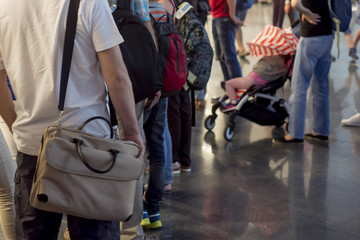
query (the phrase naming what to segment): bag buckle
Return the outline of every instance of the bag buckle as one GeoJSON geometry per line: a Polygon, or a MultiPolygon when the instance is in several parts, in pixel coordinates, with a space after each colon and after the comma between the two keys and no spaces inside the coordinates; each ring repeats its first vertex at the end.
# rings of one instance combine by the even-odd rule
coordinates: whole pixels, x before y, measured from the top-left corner
{"type": "Polygon", "coordinates": [[[63,113],[63,111],[59,110],[58,111],[58,120],[56,125],[60,126],[63,124],[61,124],[63,113]]]}

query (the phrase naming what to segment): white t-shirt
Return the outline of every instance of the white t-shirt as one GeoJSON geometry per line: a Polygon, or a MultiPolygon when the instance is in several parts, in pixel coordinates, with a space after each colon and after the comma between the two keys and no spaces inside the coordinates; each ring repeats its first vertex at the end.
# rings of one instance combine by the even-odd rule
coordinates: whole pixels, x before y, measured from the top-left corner
{"type": "MultiPolygon", "coordinates": [[[[58,100],[64,40],[66,20],[69,4],[69,0],[17,0],[17,1],[0,1],[0,69],[6,69],[16,97],[15,109],[18,117],[13,125],[14,140],[20,152],[37,156],[42,133],[48,126],[57,122],[58,116],[58,100]]],[[[101,73],[96,53],[110,48],[120,44],[123,40],[116,27],[106,0],[81,0],[79,8],[75,42],[66,96],[63,122],[64,126],[76,128],[83,122],[89,118],[97,115],[108,117],[108,113],[105,102],[106,96],[105,84],[101,73]]],[[[87,132],[101,136],[106,136],[110,132],[104,121],[97,120],[85,128],[87,132]]]]}

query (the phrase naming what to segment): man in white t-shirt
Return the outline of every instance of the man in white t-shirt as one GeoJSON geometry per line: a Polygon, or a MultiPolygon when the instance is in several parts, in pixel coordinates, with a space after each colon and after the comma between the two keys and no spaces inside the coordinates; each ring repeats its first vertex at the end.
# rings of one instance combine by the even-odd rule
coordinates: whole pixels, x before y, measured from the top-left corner
{"type": "MultiPolygon", "coordinates": [[[[17,239],[47,239],[56,239],[63,214],[42,211],[32,208],[28,203],[28,199],[42,133],[46,127],[56,122],[58,118],[57,110],[65,29],[69,0],[49,0],[45,1],[29,0],[20,0],[16,1],[0,1],[0,114],[13,132],[15,142],[19,152],[17,158],[18,167],[15,178],[16,185],[15,190],[17,239]],[[6,75],[10,80],[17,100],[15,106],[7,94],[6,75]]],[[[142,148],[138,157],[143,158],[144,149],[136,119],[134,108],[134,101],[131,84],[118,46],[123,40],[115,25],[106,0],[82,0],[79,7],[74,49],[66,96],[63,120],[63,126],[75,128],[89,118],[95,116],[109,117],[106,104],[106,95],[105,82],[108,87],[115,109],[124,127],[124,138],[135,142],[142,148]]],[[[91,220],[68,216],[68,225],[71,237],[75,239],[119,239],[119,223],[91,220]]],[[[101,136],[107,136],[108,132],[105,124],[100,121],[86,127],[85,131],[101,136]]]]}

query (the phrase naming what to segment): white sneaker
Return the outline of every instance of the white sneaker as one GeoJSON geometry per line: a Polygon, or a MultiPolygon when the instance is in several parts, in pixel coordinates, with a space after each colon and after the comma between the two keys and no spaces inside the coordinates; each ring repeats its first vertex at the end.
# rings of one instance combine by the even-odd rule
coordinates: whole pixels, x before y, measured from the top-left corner
{"type": "Polygon", "coordinates": [[[179,174],[180,172],[180,163],[178,162],[174,162],[172,165],[173,170],[173,174],[179,174]]]}
{"type": "Polygon", "coordinates": [[[355,115],[348,119],[343,119],[341,122],[342,125],[345,126],[349,126],[360,127],[360,113],[356,113],[355,115]]]}

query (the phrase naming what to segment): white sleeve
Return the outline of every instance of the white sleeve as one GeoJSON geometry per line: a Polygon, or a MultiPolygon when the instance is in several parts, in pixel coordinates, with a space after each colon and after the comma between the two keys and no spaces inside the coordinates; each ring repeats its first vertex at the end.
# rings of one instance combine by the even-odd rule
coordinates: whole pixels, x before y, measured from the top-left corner
{"type": "Polygon", "coordinates": [[[88,0],[83,2],[83,17],[86,27],[91,35],[92,40],[96,53],[113,47],[120,44],[124,41],[117,28],[111,13],[109,5],[107,0],[88,0]]]}

